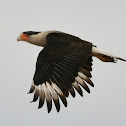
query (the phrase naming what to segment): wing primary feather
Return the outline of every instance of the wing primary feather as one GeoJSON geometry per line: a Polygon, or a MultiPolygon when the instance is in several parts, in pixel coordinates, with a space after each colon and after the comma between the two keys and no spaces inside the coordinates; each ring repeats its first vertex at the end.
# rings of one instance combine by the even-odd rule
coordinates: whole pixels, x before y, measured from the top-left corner
{"type": "Polygon", "coordinates": [[[67,106],[67,101],[65,96],[58,86],[54,83],[52,81],[52,85],[54,89],[55,89],[63,103],[66,108],[67,106]]]}
{"type": "Polygon", "coordinates": [[[75,74],[76,73],[75,69],[72,68],[62,63],[57,63],[62,67],[75,74]]]}
{"type": "Polygon", "coordinates": [[[35,86],[35,91],[33,99],[32,103],[33,102],[34,102],[38,100],[39,94],[39,90],[38,86],[35,86]]]}
{"type": "Polygon", "coordinates": [[[53,85],[50,85],[47,81],[46,84],[50,92],[54,102],[57,112],[61,111],[60,110],[60,106],[59,99],[56,92],[52,86],[53,85]]]}
{"type": "Polygon", "coordinates": [[[45,94],[43,84],[40,86],[40,92],[39,90],[40,94],[39,100],[39,104],[38,108],[41,108],[43,106],[45,99],[45,94]]]}
{"type": "Polygon", "coordinates": [[[63,75],[65,78],[70,79],[66,74],[61,71],[56,67],[55,66],[55,71],[56,71],[63,75]]]}
{"type": "Polygon", "coordinates": [[[84,63],[83,66],[83,68],[88,69],[86,70],[92,71],[92,67],[84,63]]]}
{"type": "Polygon", "coordinates": [[[69,81],[66,82],[65,78],[64,80],[62,75],[62,77],[60,76],[54,71],[54,76],[58,77],[60,80],[61,82],[62,80],[62,82],[66,87],[70,88],[72,86],[67,82],[69,81]]]}
{"type": "Polygon", "coordinates": [[[59,80],[55,78],[56,77],[52,75],[52,76],[51,80],[52,78],[54,83],[55,82],[60,88],[63,92],[66,97],[70,96],[69,95],[68,89],[66,88],[64,84],[61,84],[63,83],[59,80]]]}
{"type": "Polygon", "coordinates": [[[91,73],[87,70],[83,68],[81,68],[82,73],[83,73],[87,76],[91,78],[92,77],[91,73]]]}
{"type": "Polygon", "coordinates": [[[67,81],[74,81],[74,75],[68,72],[66,72],[68,71],[63,68],[64,69],[60,69],[60,68],[56,66],[55,69],[56,74],[57,73],[66,80],[67,78],[67,81]]]}
{"type": "Polygon", "coordinates": [[[53,74],[51,78],[52,82],[55,82],[64,93],[64,90],[61,84],[60,85],[58,81],[54,76],[53,74]]]}
{"type": "Polygon", "coordinates": [[[44,86],[44,88],[46,100],[48,113],[51,111],[52,107],[52,100],[50,92],[48,88],[47,89],[47,84],[43,84],[44,86]]]}
{"type": "Polygon", "coordinates": [[[87,76],[80,72],[78,72],[79,77],[83,79],[89,84],[93,87],[94,87],[94,84],[93,83],[87,76]]]}
{"type": "Polygon", "coordinates": [[[89,93],[90,93],[90,89],[89,88],[82,79],[78,76],[74,79],[88,92],[89,93]]]}
{"type": "Polygon", "coordinates": [[[73,83],[73,85],[74,87],[81,96],[83,96],[83,93],[80,87],[76,81],[73,83]]]}
{"type": "Polygon", "coordinates": [[[73,87],[72,86],[70,90],[69,90],[73,98],[75,97],[75,92],[73,87]]]}
{"type": "Polygon", "coordinates": [[[35,86],[33,81],[29,92],[28,91],[28,95],[29,93],[33,93],[35,89],[35,86]]]}
{"type": "Polygon", "coordinates": [[[65,72],[67,73],[65,74],[72,76],[70,77],[74,77],[74,75],[67,70],[62,67],[58,64],[55,63],[56,66],[60,68],[65,72]]]}

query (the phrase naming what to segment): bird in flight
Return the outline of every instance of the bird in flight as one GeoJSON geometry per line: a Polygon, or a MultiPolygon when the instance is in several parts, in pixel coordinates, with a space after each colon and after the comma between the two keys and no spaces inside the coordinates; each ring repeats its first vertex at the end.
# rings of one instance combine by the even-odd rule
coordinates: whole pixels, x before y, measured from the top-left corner
{"type": "Polygon", "coordinates": [[[83,87],[89,94],[90,92],[90,88],[89,90],[88,84],[94,87],[94,85],[90,78],[92,77],[91,73],[92,69],[92,61],[93,63],[92,57],[96,57],[102,61],[105,62],[112,62],[114,63],[118,61],[116,60],[121,60],[126,62],[126,60],[111,54],[98,48],[90,42],[83,40],[78,37],[63,32],[57,31],[47,31],[41,32],[29,31],[25,31],[27,32],[22,32],[17,39],[17,41],[25,41],[27,42],[35,45],[44,47],[39,54],[37,60],[36,65],[36,69],[34,75],[32,84],[29,93],[33,93],[34,92],[33,102],[37,101],[39,98],[39,104],[38,108],[42,107],[46,100],[48,113],[51,111],[52,107],[52,101],[53,99],[57,112],[61,111],[60,110],[60,108],[59,97],[63,103],[66,108],[67,106],[67,102],[66,97],[68,97],[70,93],[74,98],[75,96],[75,90],[83,97],[83,93],[81,87],[83,87]]]}

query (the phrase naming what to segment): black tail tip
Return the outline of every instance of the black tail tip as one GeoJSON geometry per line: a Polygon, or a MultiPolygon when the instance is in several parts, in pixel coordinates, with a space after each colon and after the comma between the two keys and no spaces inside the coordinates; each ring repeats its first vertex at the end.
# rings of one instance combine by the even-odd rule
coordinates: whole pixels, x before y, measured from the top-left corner
{"type": "Polygon", "coordinates": [[[119,57],[116,59],[126,62],[126,60],[122,58],[119,57]]]}

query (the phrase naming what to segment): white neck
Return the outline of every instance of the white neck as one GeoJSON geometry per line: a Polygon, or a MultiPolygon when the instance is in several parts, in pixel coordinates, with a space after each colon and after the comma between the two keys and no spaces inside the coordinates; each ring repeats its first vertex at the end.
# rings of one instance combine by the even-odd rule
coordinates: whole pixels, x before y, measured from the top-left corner
{"type": "Polygon", "coordinates": [[[32,44],[44,47],[46,43],[46,36],[53,31],[44,31],[46,32],[41,32],[36,35],[31,35],[29,40],[27,42],[31,43],[32,44]]]}

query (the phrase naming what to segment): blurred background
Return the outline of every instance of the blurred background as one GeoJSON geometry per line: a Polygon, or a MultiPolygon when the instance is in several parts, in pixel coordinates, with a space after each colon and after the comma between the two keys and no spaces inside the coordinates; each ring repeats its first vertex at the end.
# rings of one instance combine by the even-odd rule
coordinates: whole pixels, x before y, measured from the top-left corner
{"type": "Polygon", "coordinates": [[[84,90],[84,97],[82,97],[77,94],[74,100],[70,95],[68,99],[68,107],[66,108],[61,104],[61,109],[60,113],[57,113],[53,103],[53,108],[50,114],[47,113],[46,103],[43,108],[38,110],[38,102],[30,104],[33,96],[27,94],[30,88],[35,69],[36,60],[38,55],[42,48],[23,42],[17,42],[17,37],[21,32],[30,30],[35,31],[57,30],[72,34],[91,42],[101,48],[116,55],[126,59],[126,1],[124,0],[62,0],[10,0],[1,0],[0,3],[0,79],[0,126],[21,126],[25,125],[36,126],[48,126],[52,125],[59,126],[69,126],[67,125],[77,126],[126,126],[126,63],[121,61],[115,64],[113,63],[104,63],[95,58],[94,58],[92,75],[93,75],[92,81],[94,82],[95,86],[94,88],[90,87],[91,91],[91,94],[87,94],[84,90]]]}

